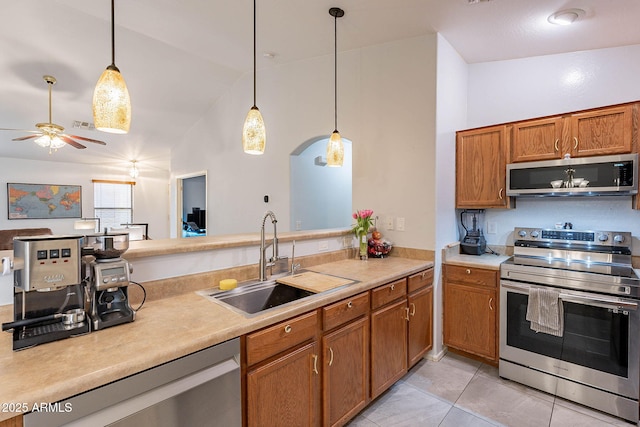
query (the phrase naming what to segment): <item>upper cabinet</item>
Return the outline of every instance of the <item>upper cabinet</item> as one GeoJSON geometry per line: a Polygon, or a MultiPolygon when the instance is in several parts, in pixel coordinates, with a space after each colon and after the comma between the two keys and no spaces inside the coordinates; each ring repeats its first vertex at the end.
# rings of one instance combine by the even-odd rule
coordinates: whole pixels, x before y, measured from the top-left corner
{"type": "Polygon", "coordinates": [[[633,153],[637,131],[637,104],[627,104],[618,106],[606,107],[562,116],[516,122],[511,125],[513,134],[510,148],[511,162],[521,162],[560,159],[568,154],[572,157],[581,157],[633,153]]]}
{"type": "Polygon", "coordinates": [[[457,132],[456,151],[456,208],[506,208],[510,206],[509,198],[505,195],[506,187],[506,169],[509,137],[506,125],[457,132]]]}

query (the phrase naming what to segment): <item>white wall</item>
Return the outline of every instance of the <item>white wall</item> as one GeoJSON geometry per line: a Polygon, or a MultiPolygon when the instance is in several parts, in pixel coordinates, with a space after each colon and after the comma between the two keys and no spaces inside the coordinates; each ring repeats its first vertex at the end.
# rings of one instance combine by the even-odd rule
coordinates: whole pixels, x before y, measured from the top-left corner
{"type": "MultiPolygon", "coordinates": [[[[640,45],[615,48],[469,65],[468,118],[466,128],[470,128],[633,101],[640,99],[640,85],[637,77],[640,73],[640,45]]],[[[631,197],[600,198],[542,199],[517,198],[516,210],[488,210],[484,220],[497,222],[497,234],[486,234],[488,244],[504,245],[513,243],[512,231],[515,226],[552,227],[557,222],[572,222],[575,229],[630,231],[636,236],[640,236],[640,212],[631,209],[631,197]]],[[[640,254],[638,240],[634,239],[634,254],[640,254]]],[[[451,191],[455,188],[452,182],[451,191]]]]}
{"type": "MultiPolygon", "coordinates": [[[[64,185],[65,184],[82,186],[82,216],[93,217],[93,188],[92,179],[107,179],[125,181],[132,180],[128,175],[128,164],[123,164],[122,169],[99,165],[74,164],[58,162],[34,161],[0,157],[0,171],[2,171],[0,185],[0,229],[49,227],[54,234],[82,234],[73,227],[76,219],[41,219],[7,220],[7,182],[44,184],[49,183],[64,185]]],[[[168,171],[159,171],[154,174],[140,175],[134,188],[134,222],[149,222],[149,233],[152,238],[167,238],[169,233],[167,212],[169,208],[168,185],[168,171]]]]}
{"type": "MultiPolygon", "coordinates": [[[[434,164],[435,138],[435,34],[340,53],[338,60],[338,128],[342,136],[353,141],[353,209],[371,209],[382,218],[389,216],[405,218],[406,232],[382,230],[384,235],[398,245],[426,249],[435,249],[434,164]]],[[[204,169],[210,170],[208,202],[213,209],[209,209],[209,220],[227,233],[258,232],[264,210],[272,209],[283,226],[290,224],[289,211],[289,154],[303,141],[322,135],[326,135],[333,131],[333,54],[257,71],[257,104],[263,114],[267,131],[267,148],[263,156],[250,156],[242,152],[240,139],[243,120],[252,103],[252,75],[245,76],[231,88],[187,135],[172,155],[172,172],[177,175],[204,169]],[[270,203],[265,205],[262,198],[266,194],[270,195],[270,203]]]]}

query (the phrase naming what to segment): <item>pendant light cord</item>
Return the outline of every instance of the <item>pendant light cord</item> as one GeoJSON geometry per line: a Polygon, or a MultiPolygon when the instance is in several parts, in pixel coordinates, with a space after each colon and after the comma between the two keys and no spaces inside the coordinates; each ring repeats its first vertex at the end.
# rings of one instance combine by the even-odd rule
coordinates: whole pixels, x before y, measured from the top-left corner
{"type": "Polygon", "coordinates": [[[335,126],[333,130],[337,132],[337,13],[334,17],[334,124],[335,126]]]}
{"type": "Polygon", "coordinates": [[[254,100],[253,107],[256,108],[256,0],[254,0],[253,21],[253,87],[254,85],[253,96],[254,100]]]}
{"type": "Polygon", "coordinates": [[[114,21],[115,23],[114,4],[115,0],[111,0],[111,27],[112,55],[112,66],[116,67],[115,66],[115,26],[114,21]]]}

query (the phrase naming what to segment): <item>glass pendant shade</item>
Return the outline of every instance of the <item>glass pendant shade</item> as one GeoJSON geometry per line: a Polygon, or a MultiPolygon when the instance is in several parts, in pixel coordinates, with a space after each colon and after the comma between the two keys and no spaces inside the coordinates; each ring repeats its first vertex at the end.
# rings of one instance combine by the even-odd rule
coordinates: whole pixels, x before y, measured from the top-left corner
{"type": "Polygon", "coordinates": [[[93,113],[95,128],[101,131],[112,133],[124,134],[129,132],[131,120],[131,104],[128,90],[125,81],[117,67],[111,65],[104,70],[95,87],[93,99],[93,113]]]}
{"type": "Polygon", "coordinates": [[[48,135],[43,135],[39,137],[33,142],[44,148],[48,148],[56,150],[65,146],[65,142],[57,136],[52,137],[48,135]]]}
{"type": "Polygon", "coordinates": [[[339,167],[343,166],[344,154],[344,146],[340,135],[338,131],[335,129],[331,136],[327,145],[327,151],[326,156],[327,162],[327,166],[332,167],[339,167]]]}
{"type": "Polygon", "coordinates": [[[266,140],[266,132],[264,122],[261,114],[258,108],[254,105],[249,111],[246,117],[243,127],[242,140],[244,152],[248,154],[259,155],[263,154],[265,150],[266,140]]]}

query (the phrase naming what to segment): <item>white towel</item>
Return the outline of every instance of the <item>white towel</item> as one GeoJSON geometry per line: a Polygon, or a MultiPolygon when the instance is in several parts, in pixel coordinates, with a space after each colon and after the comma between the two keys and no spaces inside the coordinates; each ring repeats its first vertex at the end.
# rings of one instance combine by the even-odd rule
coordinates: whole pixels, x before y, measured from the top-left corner
{"type": "Polygon", "coordinates": [[[563,335],[564,323],[564,315],[562,302],[559,297],[559,292],[553,289],[531,287],[529,293],[526,320],[530,321],[530,328],[536,332],[541,332],[560,337],[563,335]]]}

